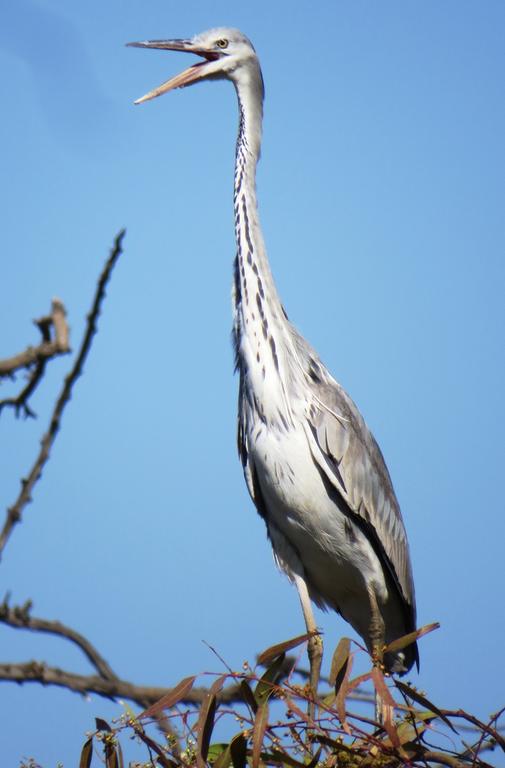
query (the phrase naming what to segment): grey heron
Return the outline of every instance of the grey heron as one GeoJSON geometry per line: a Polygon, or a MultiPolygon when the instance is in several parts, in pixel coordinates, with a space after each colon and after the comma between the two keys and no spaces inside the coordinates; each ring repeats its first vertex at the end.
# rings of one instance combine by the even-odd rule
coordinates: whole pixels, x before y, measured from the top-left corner
{"type": "Polygon", "coordinates": [[[265,524],[277,563],[297,587],[308,632],[312,687],[316,692],[322,653],[311,604],[333,609],[349,622],[387,672],[405,674],[419,659],[415,641],[401,650],[381,655],[386,644],[416,629],[416,612],[414,586],[407,537],[400,509],[382,453],[353,401],[325,367],[314,350],[288,320],[273,279],[260,227],[256,191],[256,168],[260,153],[264,92],[263,80],[258,57],[249,39],[237,29],[216,28],[187,39],[155,40],[128,44],[132,46],[197,54],[202,59],[137,100],[139,104],[173,89],[189,86],[205,79],[228,79],[234,84],[238,98],[239,121],[234,180],[234,206],[237,253],[234,264],[233,308],[236,367],[239,373],[238,448],[249,492],[265,524]]]}

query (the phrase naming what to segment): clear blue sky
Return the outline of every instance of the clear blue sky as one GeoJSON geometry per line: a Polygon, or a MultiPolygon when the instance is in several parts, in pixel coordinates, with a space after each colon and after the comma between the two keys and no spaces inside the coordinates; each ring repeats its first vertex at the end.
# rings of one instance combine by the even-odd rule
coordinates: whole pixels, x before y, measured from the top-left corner
{"type": "MultiPolygon", "coordinates": [[[[128,40],[184,36],[221,24],[239,27],[252,38],[262,62],[267,94],[263,156],[259,176],[261,217],[273,270],[288,313],[359,406],[383,449],[401,504],[411,544],[420,624],[440,620],[442,629],[421,642],[421,675],[411,677],[442,706],[467,708],[484,717],[503,705],[504,379],[505,140],[505,6],[500,0],[427,2],[254,2],[67,2],[63,0],[3,0],[0,30],[1,357],[37,340],[29,320],[46,312],[55,294],[68,306],[74,346],[80,337],[95,281],[115,233],[126,225],[125,253],[113,278],[92,355],[77,386],[50,463],[1,564],[1,590],[12,589],[14,602],[34,599],[34,614],[64,621],[90,637],[120,675],[140,683],[172,684],[186,674],[220,667],[201,640],[212,643],[234,668],[268,645],[304,631],[296,592],[274,567],[263,525],[248,498],[235,450],[236,379],[232,374],[230,287],[234,249],[231,196],[237,115],[234,89],[227,83],[207,83],[135,108],[132,101],[188,64],[182,55],[125,49],[128,40]]],[[[120,709],[98,699],[82,700],[68,692],[1,685],[2,765],[15,766],[20,757],[33,755],[45,766],[72,765],[95,715],[110,717],[120,709]]],[[[20,479],[32,461],[60,381],[71,361],[56,361],[33,403],[39,421],[16,422],[11,414],[2,414],[0,472],[3,509],[15,499],[20,479]]],[[[0,626],[1,660],[39,659],[84,673],[89,669],[77,652],[55,639],[31,637],[0,626]]],[[[317,615],[330,648],[350,628],[335,615],[317,615]]]]}

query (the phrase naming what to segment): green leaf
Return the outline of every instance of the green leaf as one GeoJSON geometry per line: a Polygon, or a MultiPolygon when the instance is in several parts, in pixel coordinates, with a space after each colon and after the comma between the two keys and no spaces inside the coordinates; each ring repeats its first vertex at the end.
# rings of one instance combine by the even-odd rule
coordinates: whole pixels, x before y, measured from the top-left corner
{"type": "Polygon", "coordinates": [[[273,694],[273,687],[279,678],[283,665],[285,654],[281,653],[268,668],[259,680],[254,692],[254,697],[259,707],[273,694]]]}
{"type": "Polygon", "coordinates": [[[393,708],[395,707],[395,702],[388,687],[385,682],[383,672],[377,667],[373,667],[371,671],[371,678],[377,693],[385,704],[393,708]]]}
{"type": "Polygon", "coordinates": [[[95,717],[95,723],[97,731],[107,731],[112,734],[112,729],[107,721],[102,719],[101,717],[95,717]]]}
{"type": "MultiPolygon", "coordinates": [[[[229,768],[232,761],[231,753],[230,744],[227,744],[223,750],[215,757],[213,764],[213,768],[229,768]]],[[[209,761],[212,761],[212,745],[209,750],[209,754],[208,757],[209,761]]]]}
{"type": "Polygon", "coordinates": [[[108,723],[104,720],[100,718],[95,718],[96,730],[99,731],[112,732],[112,729],[108,723]]]}
{"type": "Polygon", "coordinates": [[[92,759],[93,751],[93,740],[91,736],[84,744],[81,753],[79,765],[79,768],[90,768],[92,759]]]}
{"type": "MultiPolygon", "coordinates": [[[[216,742],[208,746],[207,760],[215,764],[218,759],[223,756],[223,754],[229,748],[229,744],[225,742],[216,742]]],[[[231,761],[231,755],[230,757],[230,763],[231,761]]]]}
{"type": "Polygon", "coordinates": [[[117,749],[119,764],[119,768],[124,768],[124,763],[123,754],[121,746],[119,742],[117,742],[117,749]]]}
{"type": "Polygon", "coordinates": [[[333,654],[329,679],[330,684],[335,687],[335,693],[338,694],[340,688],[345,678],[349,663],[350,655],[350,638],[343,637],[339,642],[333,654]]]}
{"type": "Polygon", "coordinates": [[[183,679],[173,688],[156,702],[145,710],[139,715],[139,719],[147,717],[155,717],[161,714],[163,710],[172,708],[182,699],[187,695],[193,686],[196,676],[191,676],[183,679]]]}
{"type": "Polygon", "coordinates": [[[453,726],[448,717],[443,714],[438,707],[433,704],[425,697],[419,693],[410,686],[399,681],[400,680],[395,680],[395,686],[407,696],[415,701],[424,708],[429,710],[435,714],[456,734],[457,730],[453,726]]]}
{"type": "Polygon", "coordinates": [[[115,746],[107,742],[104,747],[105,758],[105,762],[106,768],[119,768],[119,764],[117,752],[115,746]]]}
{"type": "Polygon", "coordinates": [[[416,724],[415,729],[411,721],[403,721],[398,725],[397,730],[398,737],[402,746],[411,742],[413,743],[417,741],[418,737],[425,731],[427,726],[422,723],[416,724]]]}
{"type": "Polygon", "coordinates": [[[310,634],[304,634],[285,641],[270,647],[263,651],[257,658],[257,663],[261,665],[266,665],[273,659],[296,647],[309,640],[311,636],[310,634]]]}
{"type": "Polygon", "coordinates": [[[197,725],[198,740],[197,745],[198,753],[200,758],[198,762],[203,765],[207,759],[210,741],[214,725],[214,721],[216,710],[216,697],[214,693],[210,693],[207,697],[201,709],[197,725]]]}
{"type": "Polygon", "coordinates": [[[246,768],[247,762],[247,740],[244,735],[241,733],[235,736],[230,743],[230,750],[233,768],[246,768]]]}
{"type": "Polygon", "coordinates": [[[294,768],[306,768],[305,763],[298,761],[286,752],[278,748],[273,750],[270,752],[261,752],[261,759],[266,763],[276,763],[294,768]]]}
{"type": "Polygon", "coordinates": [[[431,624],[426,625],[421,628],[401,637],[385,646],[384,653],[394,653],[410,645],[418,639],[427,634],[441,627],[440,624],[436,622],[431,624]]]}
{"type": "Polygon", "coordinates": [[[258,768],[260,761],[264,735],[268,724],[269,712],[268,702],[266,698],[260,705],[256,714],[253,731],[252,754],[252,768],[258,768]]]}
{"type": "Polygon", "coordinates": [[[327,708],[333,708],[334,704],[335,704],[336,696],[334,692],[331,692],[331,693],[319,698],[321,705],[327,708]]]}
{"type": "Polygon", "coordinates": [[[343,728],[346,733],[351,734],[350,728],[347,722],[346,713],[346,698],[351,689],[353,683],[349,681],[353,662],[353,657],[349,655],[342,671],[342,675],[337,676],[339,685],[336,695],[335,704],[336,711],[343,728]]]}
{"type": "Polygon", "coordinates": [[[197,761],[200,765],[207,760],[209,745],[213,730],[217,703],[217,695],[221,690],[228,675],[224,674],[217,678],[209,690],[201,709],[196,728],[198,736],[197,747],[197,761]]]}
{"type": "Polygon", "coordinates": [[[240,684],[240,688],[244,701],[251,709],[253,714],[256,714],[258,707],[258,705],[253,692],[249,684],[246,680],[242,680],[240,684]]]}

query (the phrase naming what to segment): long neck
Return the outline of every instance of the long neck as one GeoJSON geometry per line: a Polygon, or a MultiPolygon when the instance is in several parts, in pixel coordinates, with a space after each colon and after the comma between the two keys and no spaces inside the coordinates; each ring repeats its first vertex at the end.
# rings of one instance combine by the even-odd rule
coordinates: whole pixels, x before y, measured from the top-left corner
{"type": "Polygon", "coordinates": [[[259,221],[258,208],[256,193],[256,167],[260,156],[263,112],[262,97],[261,91],[254,90],[249,86],[237,89],[240,116],[236,152],[234,191],[235,228],[237,248],[237,263],[240,268],[240,279],[237,286],[236,307],[242,302],[252,299],[255,306],[268,304],[276,309],[280,307],[280,302],[270,269],[259,221]]]}
{"type": "Polygon", "coordinates": [[[241,378],[241,383],[252,406],[258,410],[261,417],[268,419],[273,410],[285,409],[286,401],[283,382],[287,367],[284,352],[290,344],[287,322],[272,276],[260,227],[256,194],[256,168],[260,153],[262,118],[262,89],[253,87],[248,83],[236,85],[239,103],[240,118],[236,152],[234,191],[235,228],[237,247],[234,288],[234,329],[237,363],[241,378]]]}

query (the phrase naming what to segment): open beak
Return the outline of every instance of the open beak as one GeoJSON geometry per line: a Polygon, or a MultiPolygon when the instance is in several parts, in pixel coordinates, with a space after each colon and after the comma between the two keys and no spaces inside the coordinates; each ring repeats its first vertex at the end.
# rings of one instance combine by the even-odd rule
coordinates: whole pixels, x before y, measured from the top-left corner
{"type": "Polygon", "coordinates": [[[127,46],[133,47],[180,51],[192,53],[203,57],[204,60],[188,68],[179,74],[166,81],[140,98],[134,101],[136,105],[157,97],[173,89],[187,86],[206,76],[209,63],[214,61],[219,58],[219,54],[203,50],[190,41],[181,39],[173,39],[175,40],[133,42],[127,43],[127,46]]]}

